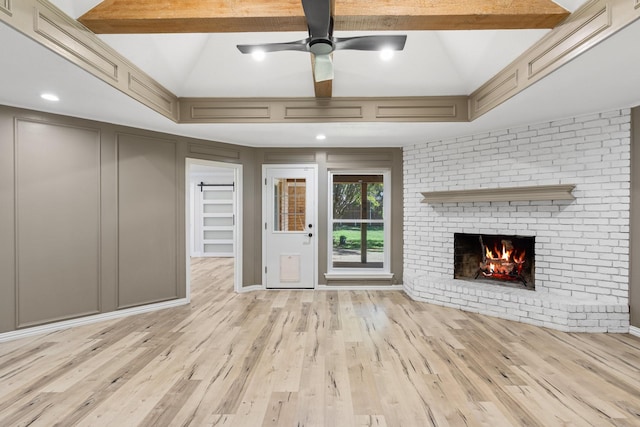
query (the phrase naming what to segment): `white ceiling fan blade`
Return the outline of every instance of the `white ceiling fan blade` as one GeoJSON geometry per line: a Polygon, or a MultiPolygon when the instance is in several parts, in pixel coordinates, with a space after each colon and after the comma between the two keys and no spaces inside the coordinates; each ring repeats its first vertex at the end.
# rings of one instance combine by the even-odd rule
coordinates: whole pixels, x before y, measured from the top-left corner
{"type": "Polygon", "coordinates": [[[314,73],[314,77],[316,82],[331,80],[334,78],[332,59],[330,53],[325,55],[315,55],[314,73]]]}

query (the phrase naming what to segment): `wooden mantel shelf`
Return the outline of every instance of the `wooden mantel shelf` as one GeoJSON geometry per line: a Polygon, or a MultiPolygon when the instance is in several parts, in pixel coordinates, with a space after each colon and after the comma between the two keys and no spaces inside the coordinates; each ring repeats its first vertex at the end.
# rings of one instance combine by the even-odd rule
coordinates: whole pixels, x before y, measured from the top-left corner
{"type": "Polygon", "coordinates": [[[420,193],[424,196],[422,203],[454,203],[458,202],[517,201],[550,200],[574,200],[575,198],[571,193],[576,185],[543,185],[541,186],[511,187],[505,188],[495,188],[464,190],[425,192],[420,193]]]}

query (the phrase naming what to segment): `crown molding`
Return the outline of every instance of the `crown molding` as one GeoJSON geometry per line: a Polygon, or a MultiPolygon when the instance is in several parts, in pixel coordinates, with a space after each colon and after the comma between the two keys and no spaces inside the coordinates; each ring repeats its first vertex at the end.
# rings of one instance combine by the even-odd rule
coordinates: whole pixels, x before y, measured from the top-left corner
{"type": "Polygon", "coordinates": [[[640,0],[591,0],[571,15],[547,35],[470,95],[434,97],[320,98],[179,98],[161,85],[113,49],[80,23],[66,15],[47,0],[0,0],[0,20],[144,105],[177,123],[282,123],[325,122],[457,122],[472,121],[496,107],[640,17],[640,0]]]}

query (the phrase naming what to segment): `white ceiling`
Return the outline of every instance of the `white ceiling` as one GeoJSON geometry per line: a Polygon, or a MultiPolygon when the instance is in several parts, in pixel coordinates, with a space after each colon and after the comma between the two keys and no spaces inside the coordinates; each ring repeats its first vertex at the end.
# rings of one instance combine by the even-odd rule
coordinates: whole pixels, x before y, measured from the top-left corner
{"type": "MultiPolygon", "coordinates": [[[[177,124],[145,107],[3,24],[0,28],[0,39],[10,41],[0,58],[3,77],[0,81],[0,103],[195,137],[252,146],[305,146],[320,145],[314,138],[317,133],[327,134],[322,146],[398,146],[492,130],[640,104],[640,50],[633,47],[640,38],[640,23],[636,22],[491,112],[471,123],[361,123],[303,124],[177,124]],[[60,103],[49,104],[39,98],[41,91],[53,91],[61,97],[60,103]]],[[[306,37],[305,33],[225,33],[205,34],[101,35],[102,39],[176,95],[190,97],[313,97],[309,55],[297,52],[281,52],[268,55],[264,61],[258,62],[236,50],[235,44],[298,40],[306,37]]],[[[469,94],[504,67],[545,34],[548,30],[509,30],[505,31],[409,31],[406,47],[389,62],[383,62],[372,52],[341,51],[334,53],[335,73],[333,96],[424,96],[469,94]]],[[[51,2],[76,19],[100,0],[55,0],[51,2]]],[[[584,0],[556,1],[570,11],[575,10],[584,0]]],[[[358,32],[340,32],[338,36],[366,34],[358,32]]]]}

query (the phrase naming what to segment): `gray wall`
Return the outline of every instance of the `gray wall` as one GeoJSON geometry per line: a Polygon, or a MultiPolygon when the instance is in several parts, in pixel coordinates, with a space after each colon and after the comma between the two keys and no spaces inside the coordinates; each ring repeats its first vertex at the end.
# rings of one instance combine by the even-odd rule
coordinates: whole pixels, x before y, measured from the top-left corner
{"type": "Polygon", "coordinates": [[[630,246],[630,282],[629,289],[630,319],[630,324],[636,327],[640,327],[640,106],[632,109],[631,126],[631,204],[630,223],[631,227],[630,246]]]}
{"type": "MultiPolygon", "coordinates": [[[[255,166],[252,149],[224,144],[179,137],[96,122],[0,106],[0,332],[145,304],[184,297],[186,272],[185,253],[185,158],[189,157],[244,164],[245,179],[252,183],[255,166]]],[[[245,249],[243,278],[247,284],[256,284],[261,276],[256,274],[252,237],[256,221],[249,216],[245,222],[245,249]]],[[[250,184],[246,190],[244,204],[253,202],[250,184]]]]}
{"type": "Polygon", "coordinates": [[[186,272],[185,235],[185,158],[195,158],[243,165],[243,286],[261,284],[261,166],[266,163],[317,163],[319,167],[319,283],[325,283],[327,243],[327,174],[329,169],[391,168],[393,188],[391,270],[395,275],[393,283],[402,283],[402,153],[400,148],[351,149],[259,149],[188,138],[80,119],[0,106],[0,333],[51,322],[184,297],[186,272]]]}
{"type": "MultiPolygon", "coordinates": [[[[328,283],[324,276],[327,271],[328,219],[328,171],[333,170],[340,170],[349,171],[365,169],[379,170],[386,169],[391,171],[392,198],[391,203],[391,271],[394,275],[391,284],[402,284],[403,256],[403,195],[402,150],[398,148],[319,148],[315,149],[309,148],[286,149],[269,148],[256,150],[258,164],[280,164],[309,163],[318,165],[318,234],[319,238],[318,247],[318,283],[333,285],[355,285],[359,284],[374,285],[387,285],[390,281],[375,281],[369,280],[365,283],[349,281],[333,281],[328,283]]],[[[256,256],[261,255],[261,233],[256,242],[256,256]]],[[[256,179],[255,183],[260,189],[261,179],[261,165],[256,179]]],[[[255,201],[260,207],[260,193],[256,190],[255,201]]],[[[261,221],[259,217],[256,226],[260,226],[261,221]]]]}

